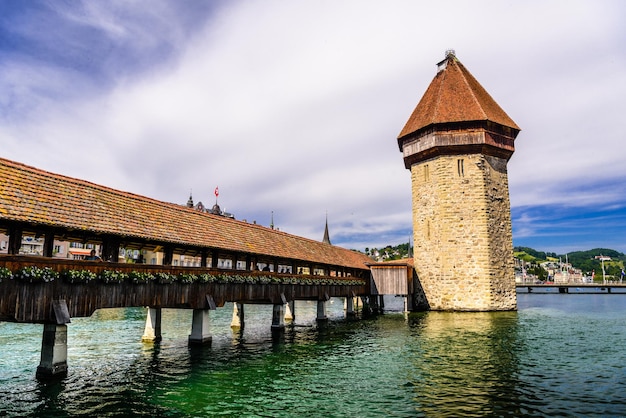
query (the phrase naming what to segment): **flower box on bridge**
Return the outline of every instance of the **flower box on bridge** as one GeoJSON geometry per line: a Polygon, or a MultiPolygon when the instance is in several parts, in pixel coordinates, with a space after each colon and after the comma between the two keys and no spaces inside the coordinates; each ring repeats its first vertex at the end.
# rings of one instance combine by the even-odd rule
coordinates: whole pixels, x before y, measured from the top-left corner
{"type": "Polygon", "coordinates": [[[330,297],[352,297],[356,295],[366,295],[369,281],[351,277],[313,276],[256,271],[224,270],[189,267],[181,267],[58,260],[42,257],[2,256],[0,260],[0,320],[36,323],[56,323],[53,301],[64,301],[70,317],[80,317],[91,316],[95,310],[102,308],[133,307],[208,309],[211,301],[219,308],[227,302],[277,304],[297,300],[326,300],[330,297]]]}

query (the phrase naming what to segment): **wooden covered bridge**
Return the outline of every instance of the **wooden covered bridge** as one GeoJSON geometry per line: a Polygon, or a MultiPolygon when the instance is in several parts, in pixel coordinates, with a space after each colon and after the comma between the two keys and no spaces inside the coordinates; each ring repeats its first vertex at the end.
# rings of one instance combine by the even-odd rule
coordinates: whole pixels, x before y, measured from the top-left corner
{"type": "Polygon", "coordinates": [[[160,308],[193,308],[193,319],[190,342],[209,342],[208,313],[226,302],[234,302],[238,317],[243,320],[243,304],[254,303],[272,304],[274,308],[272,329],[282,329],[285,309],[296,300],[318,300],[318,319],[325,318],[325,302],[331,297],[346,297],[348,314],[352,311],[352,301],[355,296],[370,295],[370,259],[364,254],[268,228],[176,204],[163,202],[53,173],[0,158],[0,232],[8,236],[7,254],[0,254],[0,321],[44,323],[41,363],[37,371],[41,377],[66,374],[66,325],[72,317],[89,316],[98,308],[141,306],[149,307],[144,338],[160,340],[160,308]],[[55,240],[96,244],[101,248],[103,262],[53,258],[55,240]],[[163,252],[161,265],[118,263],[119,248],[163,252]],[[27,236],[43,238],[43,255],[38,257],[19,255],[22,239],[27,236]],[[196,267],[173,266],[172,261],[176,253],[200,258],[200,265],[196,267]],[[219,260],[229,260],[229,269],[219,269],[219,260]],[[264,271],[258,271],[258,265],[264,265],[264,271]]]}

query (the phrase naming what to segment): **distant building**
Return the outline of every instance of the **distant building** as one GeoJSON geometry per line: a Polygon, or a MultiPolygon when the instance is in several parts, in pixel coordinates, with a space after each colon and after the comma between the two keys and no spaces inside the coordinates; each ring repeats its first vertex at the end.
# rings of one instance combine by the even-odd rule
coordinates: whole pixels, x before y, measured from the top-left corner
{"type": "Polygon", "coordinates": [[[190,208],[194,208],[199,211],[213,214],[230,218],[235,219],[235,216],[231,213],[222,210],[216,201],[215,205],[211,209],[207,209],[201,201],[194,205],[191,193],[187,202],[186,206],[190,208]]]}

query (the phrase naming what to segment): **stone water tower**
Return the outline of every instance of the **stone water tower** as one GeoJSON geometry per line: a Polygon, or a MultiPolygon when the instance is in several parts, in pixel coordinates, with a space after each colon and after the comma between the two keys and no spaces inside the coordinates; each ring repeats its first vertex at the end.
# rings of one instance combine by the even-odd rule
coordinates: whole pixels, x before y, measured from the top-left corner
{"type": "Polygon", "coordinates": [[[461,63],[456,57],[454,51],[447,51],[445,59],[438,64],[438,72],[399,135],[398,142],[406,168],[411,170],[414,241],[414,265],[429,308],[433,310],[482,311],[515,310],[516,304],[512,235],[507,170],[507,163],[514,151],[514,141],[520,129],[461,63]]]}

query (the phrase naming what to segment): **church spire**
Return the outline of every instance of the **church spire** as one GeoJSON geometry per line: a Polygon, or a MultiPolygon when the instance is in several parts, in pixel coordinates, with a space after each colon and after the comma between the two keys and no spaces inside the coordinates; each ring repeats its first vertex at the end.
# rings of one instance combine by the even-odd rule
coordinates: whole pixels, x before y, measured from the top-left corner
{"type": "Polygon", "coordinates": [[[192,197],[192,193],[190,189],[190,195],[187,203],[187,207],[192,208],[194,207],[193,199],[192,197]]]}
{"type": "Polygon", "coordinates": [[[331,245],[331,240],[330,242],[328,227],[328,217],[326,213],[325,232],[324,230],[323,243],[325,243],[331,245]]]}

